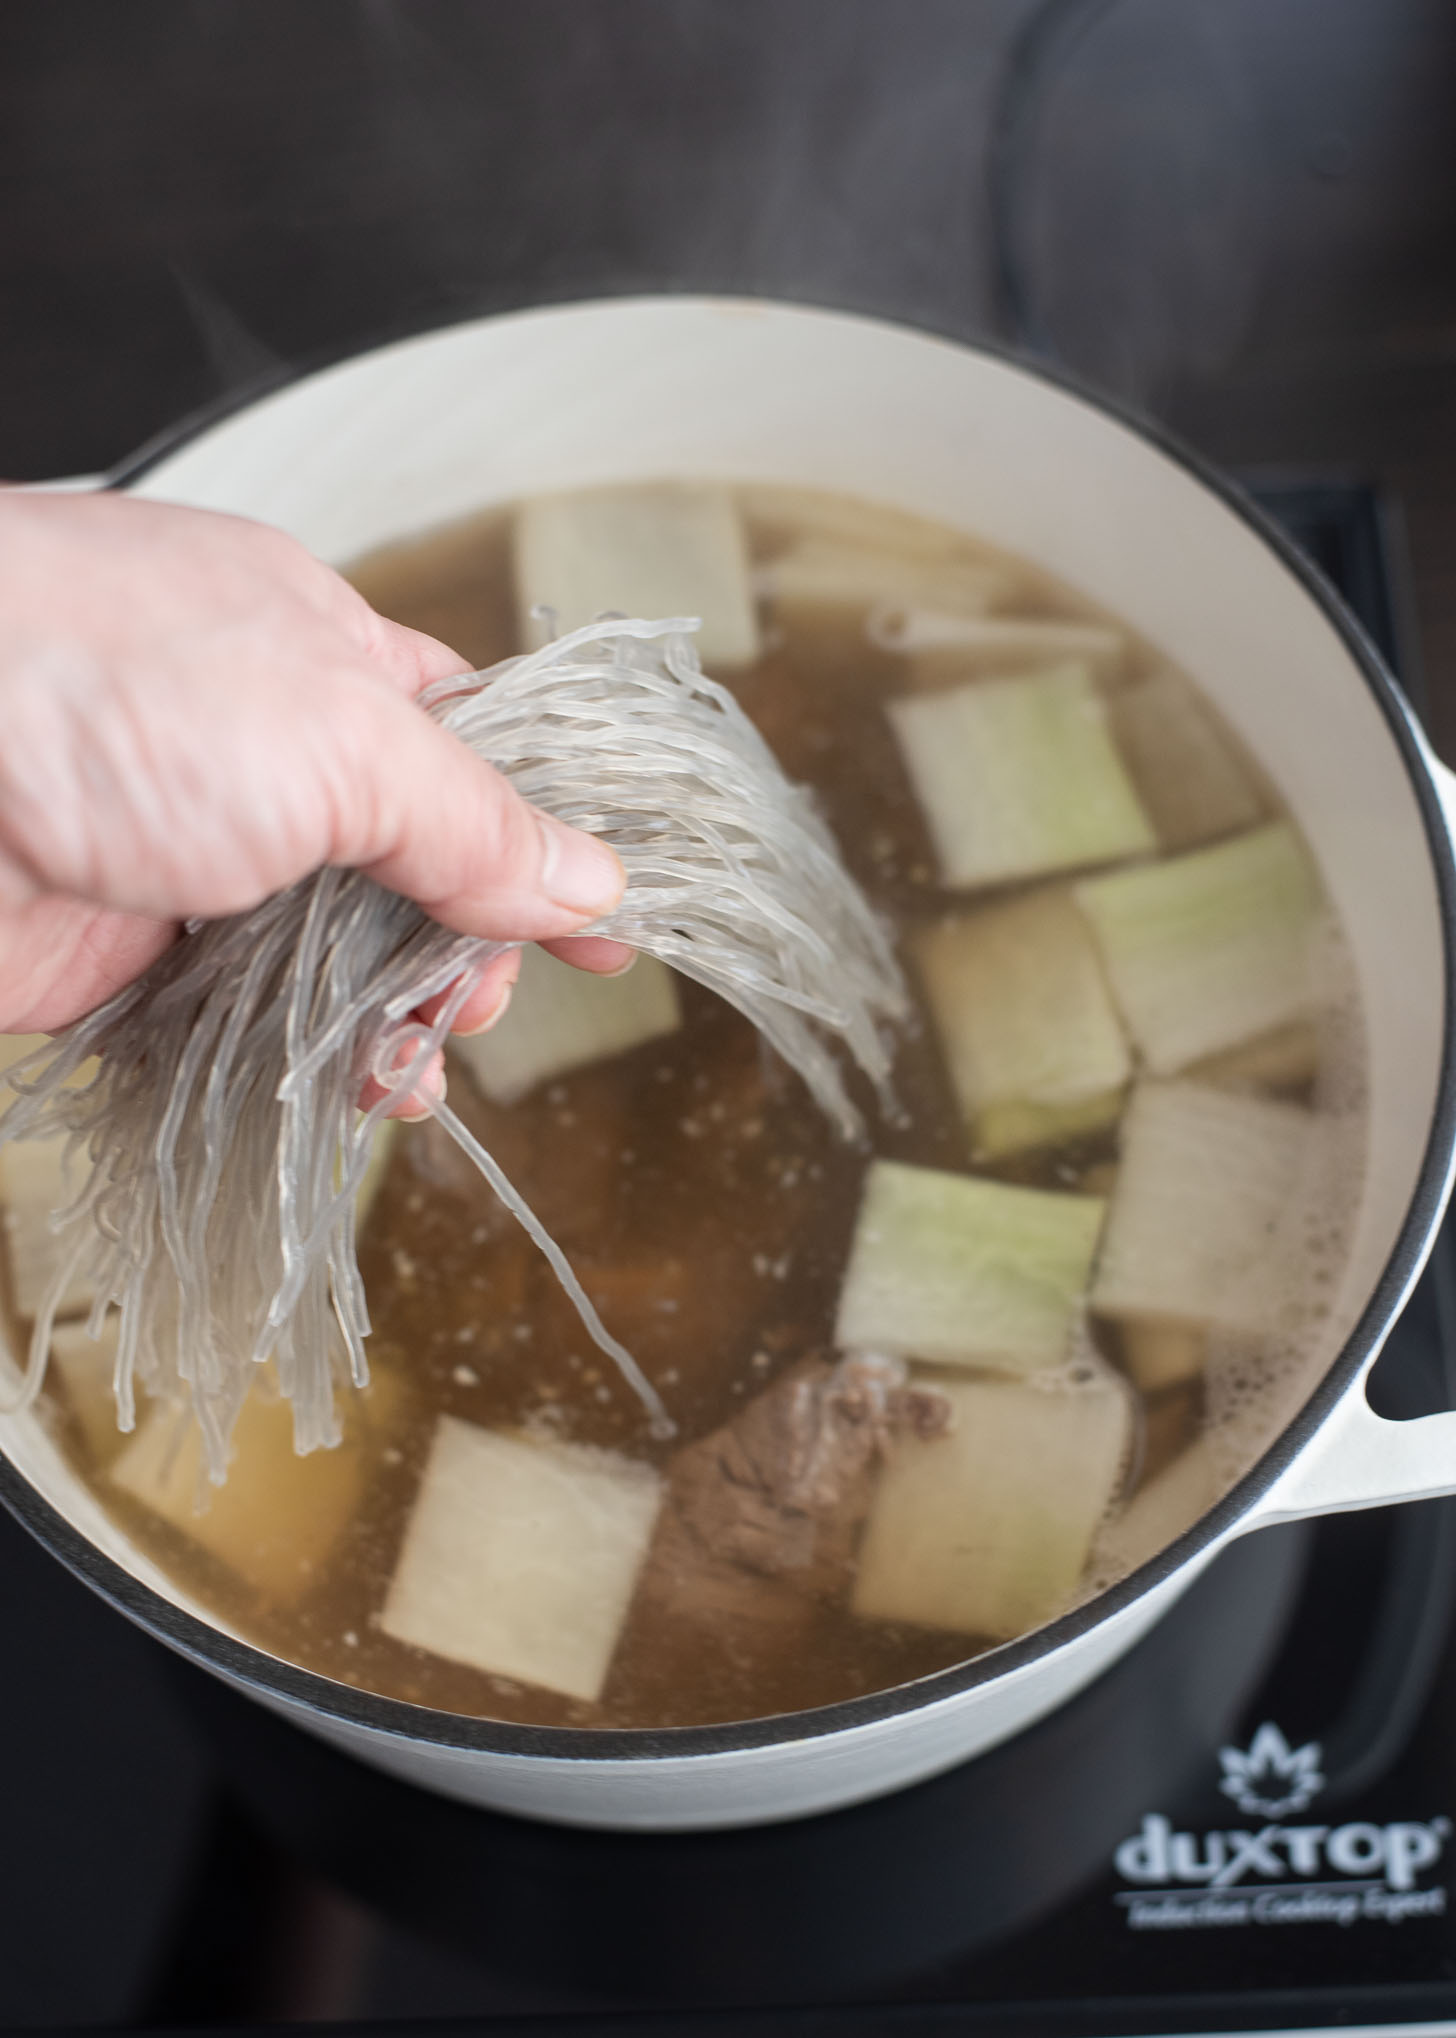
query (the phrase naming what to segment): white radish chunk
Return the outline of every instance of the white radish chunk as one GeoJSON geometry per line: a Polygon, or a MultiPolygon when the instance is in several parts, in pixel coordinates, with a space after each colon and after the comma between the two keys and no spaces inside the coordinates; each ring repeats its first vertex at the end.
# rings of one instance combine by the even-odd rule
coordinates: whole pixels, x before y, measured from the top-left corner
{"type": "Polygon", "coordinates": [[[1279,822],[1164,862],[1084,880],[1074,894],[1093,927],[1119,1008],[1149,1068],[1155,1074],[1177,1074],[1194,1062],[1310,1015],[1314,1000],[1312,945],[1322,907],[1317,882],[1303,843],[1289,822],[1279,822]]]}
{"type": "Polygon", "coordinates": [[[871,640],[883,649],[912,659],[916,684],[936,685],[986,665],[1004,673],[1030,666],[1077,660],[1103,677],[1115,673],[1126,659],[1127,641],[1123,633],[1103,624],[1017,617],[955,614],[924,607],[884,605],[873,611],[866,626],[871,640]]]}
{"type": "Polygon", "coordinates": [[[1249,1042],[1205,1058],[1189,1066],[1188,1075],[1216,1087],[1253,1092],[1275,1092],[1301,1089],[1313,1082],[1319,1066],[1319,1030],[1313,1021],[1296,1021],[1259,1036],[1249,1042]]]}
{"type": "MultiPolygon", "coordinates": [[[[43,1305],[52,1280],[74,1239],[62,1240],[51,1228],[52,1214],[69,1206],[82,1191],[90,1168],[83,1151],[77,1151],[65,1165],[67,1137],[62,1134],[41,1139],[13,1141],[0,1150],[0,1185],[15,1307],[22,1316],[35,1317],[43,1305]]],[[[61,1318],[88,1314],[95,1297],[90,1281],[73,1276],[60,1296],[57,1313],[61,1318]]]]}
{"type": "Polygon", "coordinates": [[[1281,1226],[1297,1212],[1302,1187],[1314,1162],[1315,1115],[1296,1105],[1216,1090],[1193,1082],[1149,1082],[1135,1088],[1121,1128],[1121,1161],[1090,1299],[1093,1309],[1115,1318],[1146,1319],[1233,1330],[1273,1329],[1287,1273],[1281,1226]]]}
{"type": "Polygon", "coordinates": [[[1162,1551],[1212,1507],[1220,1496],[1220,1485],[1206,1441],[1198,1439],[1137,1492],[1126,1508],[1098,1533],[1092,1559],[1095,1574],[1111,1582],[1126,1576],[1162,1551]]]}
{"type": "Polygon", "coordinates": [[[1163,850],[1175,852],[1256,826],[1264,817],[1264,805],[1249,772],[1230,741],[1192,687],[1176,673],[1160,672],[1112,695],[1109,705],[1113,732],[1163,850]]]}
{"type": "Polygon", "coordinates": [[[1157,841],[1110,736],[1106,708],[1085,665],[1069,664],[1026,676],[980,680],[947,691],[893,700],[887,709],[936,848],[945,884],[967,889],[1150,853],[1157,841]]]}
{"type": "Polygon", "coordinates": [[[883,503],[798,487],[754,483],[740,485],[734,493],[741,513],[749,523],[758,549],[780,552],[802,544],[808,539],[839,544],[859,550],[936,559],[962,559],[969,541],[945,525],[883,503]]]}
{"type": "Polygon", "coordinates": [[[623,976],[601,977],[560,962],[536,946],[524,949],[521,974],[504,1017],[486,1034],[452,1039],[452,1048],[486,1096],[496,1103],[511,1105],[541,1083],[613,1057],[678,1030],[682,1022],[676,975],[668,965],[643,954],[623,976]]]}
{"type": "Polygon", "coordinates": [[[84,1320],[54,1326],[49,1353],[50,1372],[61,1381],[67,1409],[76,1422],[91,1460],[103,1465],[116,1456],[128,1439],[118,1426],[113,1382],[121,1319],[114,1309],[107,1313],[99,1340],[91,1338],[84,1320]]]}
{"type": "Polygon", "coordinates": [[[1100,1198],[1022,1188],[878,1159],[870,1164],[837,1315],[835,1342],[843,1350],[874,1352],[962,1366],[1023,1373],[1058,1364],[1068,1353],[1106,1208],[1100,1198]]]}
{"type": "Polygon", "coordinates": [[[294,1450],[292,1408],[287,1401],[254,1391],[238,1416],[226,1483],[219,1487],[208,1482],[201,1433],[190,1417],[171,1406],[154,1405],[109,1471],[111,1482],[222,1563],[270,1602],[291,1605],[312,1587],[365,1496],[370,1435],[387,1425],[403,1394],[396,1380],[381,1373],[346,1415],[344,1440],[336,1447],[298,1456],[294,1450]]]}
{"type": "Polygon", "coordinates": [[[915,557],[817,537],[808,537],[756,568],[753,577],[754,590],[773,601],[777,609],[805,609],[861,618],[873,609],[930,607],[953,615],[978,616],[1012,593],[1014,583],[1007,569],[992,562],[915,557]]]}
{"type": "Polygon", "coordinates": [[[652,619],[693,616],[702,619],[696,642],[703,665],[725,671],[753,663],[760,647],[744,530],[729,490],[713,486],[663,483],[533,498],[519,505],[514,521],[514,563],[521,640],[534,647],[610,612],[652,619]],[[551,610],[551,620],[533,615],[538,606],[551,610]]]}
{"type": "Polygon", "coordinates": [[[954,1410],[951,1433],[925,1441],[909,1434],[897,1439],[876,1487],[860,1551],[852,1608],[859,1614],[1002,1640],[1011,1639],[1056,1617],[1075,1598],[1096,1530],[1113,1502],[1128,1455],[1131,1415],[1129,1392],[1099,1367],[1088,1384],[1046,1386],[992,1379],[936,1380],[954,1410]]]}
{"type": "Polygon", "coordinates": [[[652,1468],[605,1451],[493,1432],[445,1416],[440,1421],[380,1622],[385,1633],[441,1657],[591,1702],[599,1698],[659,1510],[662,1481],[652,1468]]]}
{"type": "Polygon", "coordinates": [[[974,1159],[987,1159],[1097,1128],[1114,1120],[1133,1064],[1088,926],[1065,888],[1057,887],[936,923],[918,937],[912,948],[954,1089],[972,1134],[974,1159]]]}

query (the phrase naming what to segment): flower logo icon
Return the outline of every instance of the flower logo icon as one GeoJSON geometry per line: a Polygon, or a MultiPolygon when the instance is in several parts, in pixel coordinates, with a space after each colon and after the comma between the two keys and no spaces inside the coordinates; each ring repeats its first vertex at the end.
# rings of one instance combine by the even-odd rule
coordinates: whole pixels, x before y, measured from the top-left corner
{"type": "Polygon", "coordinates": [[[1323,1786],[1320,1744],[1315,1741],[1293,1750],[1276,1724],[1266,1723],[1259,1727],[1246,1751],[1228,1747],[1220,1750],[1219,1759],[1223,1774],[1219,1789],[1244,1813],[1273,1819],[1305,1809],[1323,1786]]]}

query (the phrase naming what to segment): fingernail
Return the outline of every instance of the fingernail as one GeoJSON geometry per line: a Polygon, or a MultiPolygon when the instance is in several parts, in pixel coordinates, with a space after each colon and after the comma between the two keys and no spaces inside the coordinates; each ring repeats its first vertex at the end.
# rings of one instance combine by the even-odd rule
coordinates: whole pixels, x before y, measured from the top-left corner
{"type": "Polygon", "coordinates": [[[537,812],[537,820],[542,842],[541,888],[556,905],[564,910],[595,918],[611,909],[621,897],[625,881],[621,863],[608,844],[564,824],[549,815],[537,812]]]}
{"type": "Polygon", "coordinates": [[[615,969],[610,971],[596,973],[609,979],[623,976],[635,966],[638,960],[638,952],[632,951],[624,962],[615,969]]]}
{"type": "Polygon", "coordinates": [[[453,1028],[456,1038],[472,1038],[484,1033],[494,1027],[504,1015],[510,1003],[513,986],[508,984],[496,1006],[481,1020],[468,1028],[453,1028]]]}

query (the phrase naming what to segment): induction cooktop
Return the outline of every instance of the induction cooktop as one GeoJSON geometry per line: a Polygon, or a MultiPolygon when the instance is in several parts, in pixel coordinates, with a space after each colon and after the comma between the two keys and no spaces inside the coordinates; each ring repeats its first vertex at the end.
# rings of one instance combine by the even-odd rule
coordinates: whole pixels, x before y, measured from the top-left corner
{"type": "MultiPolygon", "coordinates": [[[[431,2024],[486,2032],[881,2033],[1034,2031],[1045,2035],[1456,2028],[1456,1502],[1435,1502],[1265,1531],[1228,1550],[1140,1646],[1049,1720],[955,1772],[871,1805],[763,1831],[695,1836],[580,1834],[447,1804],[354,1764],[165,1653],[103,1606],[0,1517],[0,1613],[11,1648],[0,1690],[4,1841],[0,1849],[0,2029],[431,2024]]],[[[1278,478],[1256,491],[1337,584],[1420,702],[1419,680],[1402,637],[1398,554],[1377,495],[1354,482],[1278,478]]],[[[1456,1401],[1456,1233],[1449,1228],[1372,1378],[1372,1401],[1390,1417],[1415,1416],[1456,1401]]]]}

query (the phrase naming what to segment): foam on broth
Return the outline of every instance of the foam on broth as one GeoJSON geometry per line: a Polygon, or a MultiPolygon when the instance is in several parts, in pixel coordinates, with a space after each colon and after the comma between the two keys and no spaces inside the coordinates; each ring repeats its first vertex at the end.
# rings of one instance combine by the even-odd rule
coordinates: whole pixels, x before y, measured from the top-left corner
{"type": "MultiPolygon", "coordinates": [[[[304,1588],[273,1599],[114,1484],[55,1378],[46,1395],[79,1469],[124,1527],[191,1594],[268,1651],[345,1682],[447,1711],[550,1724],[657,1727],[786,1713],[907,1681],[963,1660],[990,1643],[959,1632],[852,1614],[841,1591],[775,1601],[763,1617],[681,1618],[648,1592],[633,1601],[599,1703],[588,1703],[452,1662],[383,1634],[377,1622],[438,1418],[568,1440],[658,1464],[730,1422],[773,1382],[812,1355],[829,1356],[867,1159],[838,1140],[797,1080],[767,1053],[746,1021],[686,981],[679,1031],[542,1085],[509,1108],[491,1104],[456,1065],[450,1098],[566,1250],[603,1318],[658,1384],[680,1429],[671,1444],[649,1438],[641,1408],[592,1346],[540,1256],[449,1142],[429,1124],[399,1130],[361,1238],[361,1264],[375,1324],[369,1351],[379,1384],[356,1414],[368,1471],[346,1525],[304,1588]]],[[[1318,1064],[1313,1079],[1271,1084],[1274,1094],[1317,1105],[1331,1144],[1320,1196],[1289,1234],[1284,1295],[1263,1335],[1210,1338],[1205,1377],[1136,1396],[1136,1420],[1118,1510],[1203,1437],[1222,1485],[1243,1472],[1307,1392],[1320,1362],[1317,1311],[1339,1268],[1358,1192],[1364,1102],[1361,1020],[1337,933],[1322,956],[1318,1064]]],[[[729,682],[791,776],[813,787],[855,877],[905,938],[947,910],[934,846],[884,709],[911,684],[905,659],[869,640],[861,621],[768,608],[762,657],[729,682]]],[[[492,512],[360,561],[350,576],[380,611],[447,641],[481,667],[518,650],[508,513],[492,512]]],[[[878,1158],[1059,1192],[1104,1192],[1118,1164],[1118,1125],[970,1168],[965,1127],[932,1026],[923,1014],[901,1042],[895,1077],[905,1122],[874,1128],[878,1158]]],[[[946,530],[918,527],[925,553],[1010,576],[1015,617],[1114,622],[1028,566],[946,530]]],[[[748,544],[759,561],[815,535],[840,539],[860,507],[795,491],[745,491],[748,544]]],[[[1167,663],[1130,633],[1126,655],[1099,683],[1114,693],[1167,663]]],[[[1122,1373],[1129,1355],[1115,1324],[1093,1320],[1095,1351],[1122,1373]]],[[[1267,816],[1281,813],[1272,786],[1244,759],[1267,816]]],[[[1106,1584],[1116,1569],[1093,1556],[1083,1591],[1106,1584]]]]}

